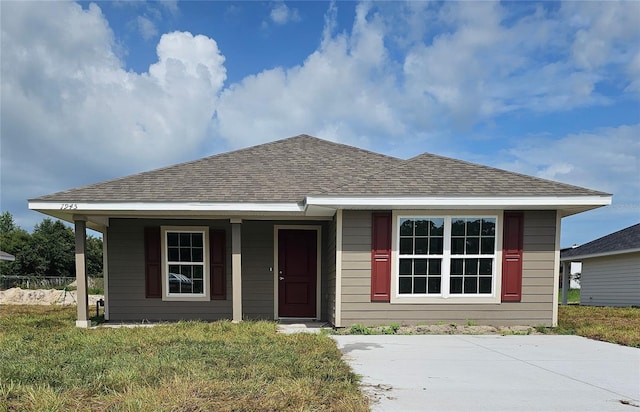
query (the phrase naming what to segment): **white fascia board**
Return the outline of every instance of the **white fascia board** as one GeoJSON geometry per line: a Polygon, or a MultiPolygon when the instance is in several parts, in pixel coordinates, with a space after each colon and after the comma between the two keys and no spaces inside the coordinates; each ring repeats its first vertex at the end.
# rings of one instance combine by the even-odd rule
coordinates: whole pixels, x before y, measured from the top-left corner
{"type": "Polygon", "coordinates": [[[517,197],[364,197],[320,196],[309,196],[305,199],[307,205],[347,208],[352,207],[381,207],[410,208],[429,207],[456,208],[481,207],[485,208],[524,207],[540,207],[559,208],[575,206],[591,206],[595,207],[611,205],[611,195],[597,196],[539,196],[517,197]]]}
{"type": "Polygon", "coordinates": [[[619,250],[607,252],[581,255],[577,255],[569,257],[561,258],[560,261],[565,262],[567,261],[572,262],[577,262],[588,259],[594,258],[611,256],[625,254],[640,252],[640,248],[635,248],[633,249],[619,250]]]}
{"type": "Polygon", "coordinates": [[[29,210],[48,211],[57,210],[72,213],[76,213],[98,211],[104,212],[113,211],[134,211],[145,212],[163,211],[208,212],[279,212],[302,213],[306,209],[298,203],[211,203],[189,202],[182,203],[178,202],[83,202],[71,203],[56,201],[29,201],[29,210]]]}

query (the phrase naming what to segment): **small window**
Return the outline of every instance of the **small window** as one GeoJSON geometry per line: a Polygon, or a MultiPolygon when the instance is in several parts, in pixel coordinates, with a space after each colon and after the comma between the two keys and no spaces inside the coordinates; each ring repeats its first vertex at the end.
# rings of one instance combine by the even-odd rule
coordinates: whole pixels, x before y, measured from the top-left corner
{"type": "Polygon", "coordinates": [[[206,263],[208,259],[208,228],[195,228],[191,227],[177,228],[171,228],[163,227],[163,259],[164,263],[163,274],[163,296],[169,300],[173,297],[177,300],[197,298],[208,298],[209,271],[206,263]]]}

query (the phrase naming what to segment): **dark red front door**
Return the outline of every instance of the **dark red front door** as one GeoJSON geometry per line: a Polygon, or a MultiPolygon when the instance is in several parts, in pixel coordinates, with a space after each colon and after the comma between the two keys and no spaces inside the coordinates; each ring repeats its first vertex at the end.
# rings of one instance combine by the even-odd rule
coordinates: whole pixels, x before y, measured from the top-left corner
{"type": "Polygon", "coordinates": [[[278,297],[279,317],[291,317],[316,318],[317,266],[317,232],[313,230],[278,230],[278,297]]]}

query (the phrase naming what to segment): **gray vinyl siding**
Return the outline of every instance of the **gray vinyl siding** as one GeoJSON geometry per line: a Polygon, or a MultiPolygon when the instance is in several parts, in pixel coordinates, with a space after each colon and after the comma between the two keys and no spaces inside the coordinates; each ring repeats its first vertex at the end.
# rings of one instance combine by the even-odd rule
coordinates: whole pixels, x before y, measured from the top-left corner
{"type": "Polygon", "coordinates": [[[556,211],[525,211],[523,255],[523,281],[521,302],[493,304],[396,304],[370,301],[371,251],[371,211],[345,211],[343,217],[342,288],[342,327],[357,324],[375,325],[393,322],[410,324],[425,323],[474,321],[480,324],[503,325],[552,325],[553,308],[555,261],[556,211]]]}
{"type": "Polygon", "coordinates": [[[630,253],[582,260],[581,289],[580,304],[594,306],[640,306],[640,252],[630,253]]]}
{"type": "Polygon", "coordinates": [[[226,279],[227,283],[227,300],[216,300],[205,302],[166,302],[160,298],[146,299],[145,294],[145,266],[144,243],[144,228],[154,226],[207,226],[213,229],[224,229],[227,234],[227,245],[230,245],[230,226],[228,221],[194,220],[185,221],[177,220],[110,219],[107,238],[108,246],[109,293],[110,321],[168,321],[184,319],[199,319],[206,320],[231,319],[232,312],[231,299],[231,286],[230,247],[227,247],[226,279]]]}
{"type": "Polygon", "coordinates": [[[267,221],[243,221],[242,226],[242,301],[243,319],[274,319],[274,253],[273,249],[274,243],[273,222],[267,221]]]}
{"type": "MultiPolygon", "coordinates": [[[[228,220],[160,220],[138,219],[111,219],[107,237],[108,245],[109,294],[110,320],[115,322],[122,321],[200,319],[205,320],[232,319],[231,252],[231,227],[228,220]],[[226,276],[227,287],[226,300],[215,300],[203,302],[168,302],[158,298],[146,299],[145,291],[144,228],[150,226],[207,226],[213,229],[222,229],[226,231],[227,243],[226,276]]],[[[326,316],[327,280],[326,269],[329,265],[326,250],[328,242],[327,229],[327,222],[309,221],[261,221],[244,220],[242,224],[242,273],[243,319],[274,319],[274,225],[322,225],[322,241],[321,316],[326,316]]]]}
{"type": "Polygon", "coordinates": [[[326,274],[327,272],[326,280],[327,284],[326,293],[327,294],[326,299],[327,304],[326,311],[326,320],[332,324],[335,324],[336,296],[336,217],[334,216],[333,220],[328,223],[327,230],[327,263],[326,274]]]}

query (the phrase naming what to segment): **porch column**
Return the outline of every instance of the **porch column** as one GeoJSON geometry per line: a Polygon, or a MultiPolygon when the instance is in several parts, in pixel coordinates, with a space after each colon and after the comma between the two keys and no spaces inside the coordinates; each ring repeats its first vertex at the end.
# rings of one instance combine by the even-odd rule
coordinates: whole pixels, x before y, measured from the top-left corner
{"type": "Polygon", "coordinates": [[[108,259],[108,249],[107,245],[108,241],[107,226],[105,226],[103,232],[103,276],[104,300],[104,319],[109,321],[109,308],[110,310],[109,301],[109,288],[108,286],[109,282],[108,259]]]}
{"type": "Polygon", "coordinates": [[[562,305],[567,305],[567,300],[570,281],[570,275],[571,261],[563,261],[562,264],[562,305]]]}
{"type": "Polygon", "coordinates": [[[242,321],[242,297],[241,264],[241,231],[242,227],[241,223],[241,219],[230,219],[231,224],[232,262],[232,322],[237,323],[242,321]]]}
{"type": "Polygon", "coordinates": [[[92,322],[89,320],[87,280],[86,269],[86,259],[85,255],[86,245],[86,217],[80,216],[74,216],[75,230],[75,263],[77,288],[76,292],[77,308],[77,314],[76,327],[89,328],[92,322]]]}

